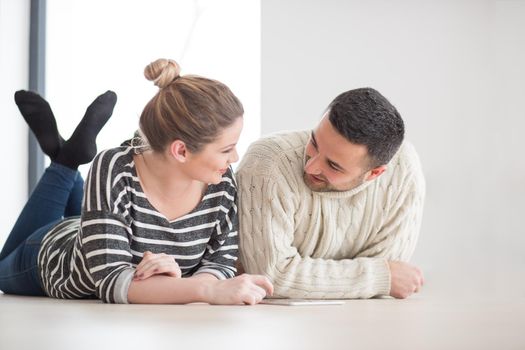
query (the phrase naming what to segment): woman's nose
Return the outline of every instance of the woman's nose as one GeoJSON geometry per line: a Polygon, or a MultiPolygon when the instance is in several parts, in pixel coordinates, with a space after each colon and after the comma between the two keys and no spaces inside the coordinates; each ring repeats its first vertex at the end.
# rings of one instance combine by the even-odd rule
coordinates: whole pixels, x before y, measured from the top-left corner
{"type": "Polygon", "coordinates": [[[234,163],[238,161],[239,160],[239,156],[236,148],[235,147],[231,154],[231,156],[229,160],[230,163],[234,163]]]}

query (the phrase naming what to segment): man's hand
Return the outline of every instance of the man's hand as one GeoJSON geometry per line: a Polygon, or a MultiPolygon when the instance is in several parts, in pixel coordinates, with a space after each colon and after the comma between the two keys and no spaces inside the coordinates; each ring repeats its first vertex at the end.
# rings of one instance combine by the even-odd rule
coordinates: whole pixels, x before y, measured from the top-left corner
{"type": "Polygon", "coordinates": [[[146,251],[143,256],[143,258],[136,268],[134,280],[143,280],[148,278],[154,275],[164,274],[172,277],[181,278],[181,270],[174,258],[170,256],[163,253],[159,254],[155,254],[148,251],[146,251]]]}
{"type": "Polygon", "coordinates": [[[407,263],[399,261],[390,261],[388,262],[391,274],[391,283],[390,296],[401,299],[407,298],[414,293],[420,292],[419,291],[424,282],[423,274],[420,269],[407,263]]]}

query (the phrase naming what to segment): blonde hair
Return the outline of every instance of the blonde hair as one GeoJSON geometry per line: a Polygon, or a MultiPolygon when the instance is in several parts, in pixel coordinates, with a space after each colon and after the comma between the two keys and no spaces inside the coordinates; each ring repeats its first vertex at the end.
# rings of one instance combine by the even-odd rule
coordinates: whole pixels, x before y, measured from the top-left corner
{"type": "Polygon", "coordinates": [[[198,152],[205,144],[213,142],[223,129],[233,124],[237,118],[242,117],[244,112],[242,104],[226,85],[218,81],[194,75],[180,75],[180,67],[176,61],[169,59],[158,59],[145,67],[144,76],[160,88],[156,95],[147,103],[140,117],[140,129],[145,140],[151,149],[158,152],[164,151],[165,147],[175,140],[182,140],[190,152],[198,152]]]}

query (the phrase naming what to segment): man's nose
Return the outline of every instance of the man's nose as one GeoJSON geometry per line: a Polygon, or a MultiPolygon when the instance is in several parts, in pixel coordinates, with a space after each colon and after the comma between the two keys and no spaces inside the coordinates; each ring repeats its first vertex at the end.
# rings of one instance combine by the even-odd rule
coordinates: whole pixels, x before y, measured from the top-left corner
{"type": "Polygon", "coordinates": [[[311,157],[306,163],[304,169],[306,173],[310,174],[317,175],[321,173],[321,169],[319,165],[320,165],[319,161],[318,156],[314,156],[316,157],[311,157]]]}

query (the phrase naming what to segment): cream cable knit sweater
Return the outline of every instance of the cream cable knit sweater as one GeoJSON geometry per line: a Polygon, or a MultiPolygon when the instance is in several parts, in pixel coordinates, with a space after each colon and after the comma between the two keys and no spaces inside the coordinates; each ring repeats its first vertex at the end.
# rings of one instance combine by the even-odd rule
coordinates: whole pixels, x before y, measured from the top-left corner
{"type": "Polygon", "coordinates": [[[387,260],[409,261],[416,244],[421,222],[425,190],[425,183],[418,157],[412,145],[405,141],[389,164],[387,170],[377,178],[347,192],[312,192],[302,180],[305,146],[308,141],[310,130],[272,135],[259,140],[251,145],[238,168],[237,179],[239,188],[240,250],[241,261],[247,273],[266,274],[274,282],[275,296],[299,298],[368,298],[378,295],[388,295],[390,290],[390,275],[387,260]]]}

